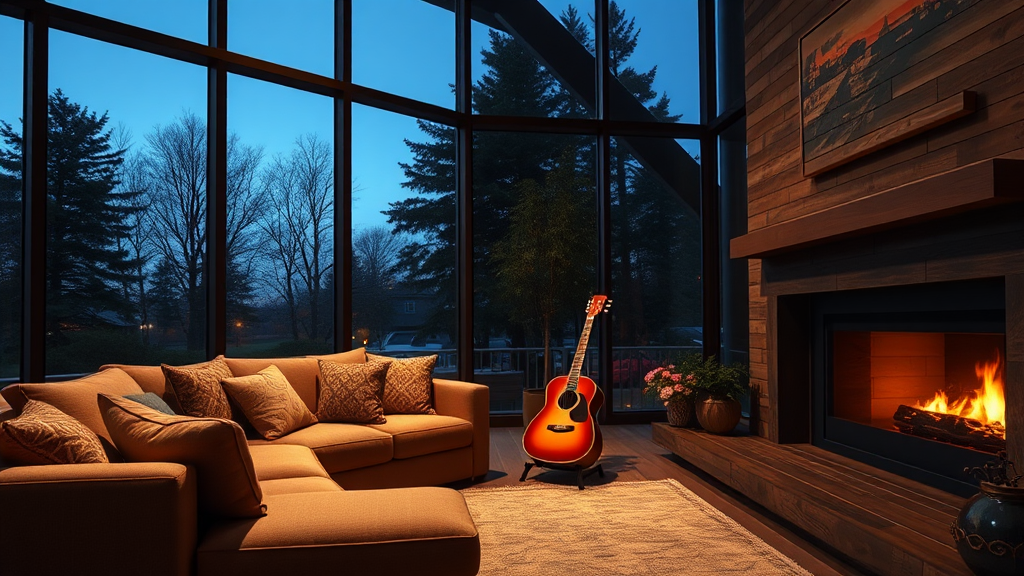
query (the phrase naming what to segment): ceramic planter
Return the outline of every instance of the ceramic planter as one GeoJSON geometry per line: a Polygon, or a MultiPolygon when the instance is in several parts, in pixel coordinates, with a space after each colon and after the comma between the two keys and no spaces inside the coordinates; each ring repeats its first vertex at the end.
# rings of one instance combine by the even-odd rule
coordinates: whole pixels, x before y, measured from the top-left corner
{"type": "Polygon", "coordinates": [[[716,434],[727,434],[732,432],[739,422],[741,417],[741,406],[738,400],[727,398],[720,398],[712,396],[706,396],[696,402],[696,415],[699,423],[706,431],[716,434]]]}

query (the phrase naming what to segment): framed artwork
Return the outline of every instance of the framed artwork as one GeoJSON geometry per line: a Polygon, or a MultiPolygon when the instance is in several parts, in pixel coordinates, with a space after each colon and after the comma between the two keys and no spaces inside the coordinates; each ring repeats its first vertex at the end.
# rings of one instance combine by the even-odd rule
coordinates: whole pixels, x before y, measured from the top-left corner
{"type": "Polygon", "coordinates": [[[801,144],[804,176],[814,176],[934,127],[973,112],[975,99],[972,92],[965,91],[939,98],[936,75],[927,62],[958,37],[949,33],[957,24],[957,17],[980,0],[847,0],[799,40],[801,144]]]}

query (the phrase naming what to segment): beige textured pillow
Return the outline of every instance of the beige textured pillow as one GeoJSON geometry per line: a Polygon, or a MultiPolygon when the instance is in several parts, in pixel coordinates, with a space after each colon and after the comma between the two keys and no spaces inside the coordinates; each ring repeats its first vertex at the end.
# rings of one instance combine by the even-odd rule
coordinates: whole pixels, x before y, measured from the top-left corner
{"type": "Polygon", "coordinates": [[[372,361],[360,364],[344,364],[319,359],[320,374],[320,391],[318,402],[317,419],[321,422],[340,422],[382,424],[386,423],[382,402],[386,374],[388,370],[388,363],[372,361]]]}
{"type": "Polygon", "coordinates": [[[227,393],[241,409],[247,419],[261,436],[268,440],[272,440],[317,422],[316,418],[298,395],[282,372],[274,364],[252,375],[222,379],[221,383],[227,393]]]}
{"type": "Polygon", "coordinates": [[[390,365],[387,373],[384,392],[383,405],[385,414],[437,414],[432,407],[432,375],[438,356],[434,355],[402,359],[367,354],[368,360],[383,361],[390,365]]]}
{"type": "Polygon", "coordinates": [[[231,419],[232,415],[229,401],[220,383],[222,379],[229,378],[233,376],[223,356],[218,356],[213,360],[202,363],[177,367],[162,364],[161,368],[168,384],[174,391],[174,395],[181,410],[188,416],[231,419]]]}
{"type": "Polygon", "coordinates": [[[18,417],[0,422],[0,457],[13,464],[28,465],[93,463],[105,463],[109,462],[99,437],[81,422],[48,404],[29,399],[18,417]]]}
{"type": "Polygon", "coordinates": [[[196,468],[200,511],[214,516],[238,518],[251,518],[265,515],[266,508],[262,503],[263,496],[254,468],[243,431],[237,423],[217,418],[201,418],[168,415],[128,399],[101,393],[99,400],[104,419],[115,444],[129,462],[174,462],[196,468]]]}

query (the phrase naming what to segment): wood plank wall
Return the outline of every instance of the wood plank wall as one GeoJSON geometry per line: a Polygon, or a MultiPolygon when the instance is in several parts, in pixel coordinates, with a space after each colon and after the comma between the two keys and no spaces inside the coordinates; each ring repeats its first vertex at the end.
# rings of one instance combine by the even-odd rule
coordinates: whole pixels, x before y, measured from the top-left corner
{"type": "MultiPolygon", "coordinates": [[[[908,86],[933,85],[939,99],[966,89],[978,92],[977,112],[813,178],[803,178],[799,138],[798,39],[843,2],[839,0],[745,0],[745,31],[748,167],[748,230],[754,230],[988,158],[1003,157],[1024,159],[1024,4],[1019,0],[980,0],[953,21],[946,42],[903,74],[908,86]]],[[[770,381],[769,333],[770,296],[763,293],[761,260],[750,260],[750,349],[752,383],[759,394],[758,434],[779,441],[777,411],[769,391],[778,389],[778,383],[770,381]]],[[[836,278],[804,272],[798,276],[807,280],[796,292],[809,292],[814,280],[825,289],[837,289],[836,278]]],[[[913,263],[900,263],[892,273],[913,273],[913,263]]],[[[1011,363],[1020,362],[1020,352],[1009,352],[1011,363]]],[[[1010,372],[1023,371],[1022,364],[1010,365],[1010,372]]],[[[1018,227],[1002,222],[1002,232],[1018,227]]],[[[856,241],[851,252],[862,252],[856,241]]],[[[786,292],[776,286],[772,293],[786,292]]],[[[1008,290],[1008,308],[1012,301],[1008,290]]]]}

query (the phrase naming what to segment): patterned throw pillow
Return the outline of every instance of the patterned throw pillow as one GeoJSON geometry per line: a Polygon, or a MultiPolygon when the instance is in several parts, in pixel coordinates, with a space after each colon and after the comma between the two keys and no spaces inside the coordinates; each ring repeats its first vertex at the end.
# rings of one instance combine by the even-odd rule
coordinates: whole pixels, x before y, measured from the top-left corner
{"type": "Polygon", "coordinates": [[[0,422],[0,454],[5,460],[15,464],[30,465],[92,463],[105,463],[109,462],[98,436],[79,421],[48,404],[29,399],[18,417],[0,422]]]}
{"type": "Polygon", "coordinates": [[[221,383],[227,393],[240,407],[246,418],[263,438],[270,440],[276,439],[291,432],[316,423],[317,419],[310,411],[292,387],[288,380],[277,366],[272,365],[253,375],[223,379],[221,383]]]}
{"type": "Polygon", "coordinates": [[[233,376],[223,356],[219,356],[213,360],[202,363],[177,367],[162,364],[161,367],[168,383],[173,390],[180,407],[188,416],[232,419],[231,408],[226,394],[220,384],[221,380],[233,376]]]}
{"type": "Polygon", "coordinates": [[[122,397],[100,394],[98,403],[115,444],[129,462],[173,462],[194,467],[197,473],[197,493],[200,511],[211,516],[238,518],[253,518],[263,516],[267,509],[262,503],[263,495],[243,431],[236,422],[215,418],[200,418],[185,416],[171,416],[122,397]]]}
{"type": "Polygon", "coordinates": [[[400,359],[367,354],[367,359],[385,362],[390,365],[386,377],[383,402],[385,414],[437,414],[432,406],[432,374],[438,355],[400,359]]]}
{"type": "Polygon", "coordinates": [[[344,364],[319,359],[320,375],[320,391],[318,401],[317,419],[321,422],[339,422],[381,424],[386,423],[382,402],[388,364],[384,362],[371,361],[361,364],[344,364]]]}

